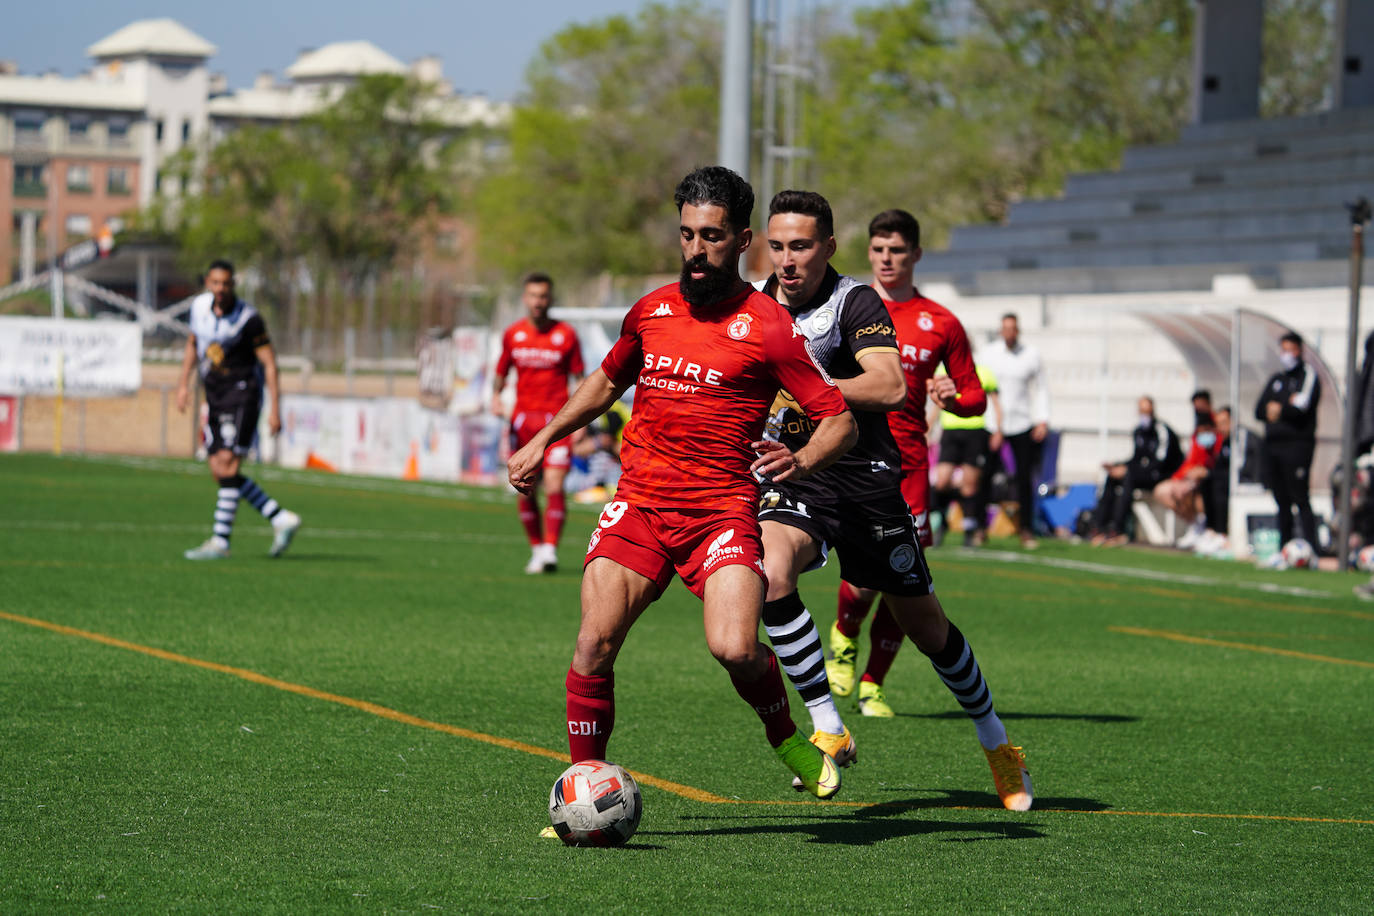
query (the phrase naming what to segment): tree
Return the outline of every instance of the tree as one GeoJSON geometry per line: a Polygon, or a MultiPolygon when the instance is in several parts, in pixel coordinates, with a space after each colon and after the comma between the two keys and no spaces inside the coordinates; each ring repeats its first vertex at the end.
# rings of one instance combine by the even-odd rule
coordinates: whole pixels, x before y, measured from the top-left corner
{"type": "Polygon", "coordinates": [[[453,211],[451,142],[461,131],[446,120],[433,89],[410,78],[393,75],[364,76],[331,105],[298,122],[271,127],[243,126],[203,154],[187,149],[166,165],[167,185],[181,193],[155,201],[139,222],[172,233],[189,269],[199,271],[212,257],[227,257],[254,267],[262,280],[261,300],[292,328],[299,327],[299,294],[310,289],[321,312],[318,318],[332,324],[355,323],[348,311],[362,298],[362,326],[372,327],[375,286],[384,273],[416,258],[437,217],[453,211]],[[326,294],[331,285],[343,295],[332,299],[326,294]]]}
{"type": "Polygon", "coordinates": [[[482,261],[508,277],[536,268],[578,278],[603,272],[641,274],[677,270],[676,215],[670,193],[677,180],[694,167],[715,161],[721,32],[715,16],[689,3],[651,3],[632,16],[620,15],[563,29],[543,44],[527,72],[528,93],[513,112],[508,162],[483,180],[472,201],[480,226],[482,261]]]}

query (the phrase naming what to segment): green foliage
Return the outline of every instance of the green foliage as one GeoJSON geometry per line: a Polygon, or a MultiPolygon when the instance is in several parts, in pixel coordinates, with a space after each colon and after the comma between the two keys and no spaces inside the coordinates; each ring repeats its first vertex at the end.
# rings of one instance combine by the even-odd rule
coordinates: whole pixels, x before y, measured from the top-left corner
{"type": "Polygon", "coordinates": [[[923,0],[911,1],[855,12],[853,32],[833,36],[823,44],[824,71],[813,101],[820,115],[813,119],[816,185],[827,190],[856,242],[847,248],[851,263],[858,260],[864,238],[857,231],[875,211],[896,205],[911,209],[922,220],[927,243],[940,244],[953,224],[1003,219],[1010,204],[1021,197],[1057,194],[1067,173],[1113,167],[1125,146],[1170,140],[1186,115],[1193,4],[1189,0],[1094,2],[1063,0],[1049,4],[1027,0],[977,0],[967,29],[953,35],[939,5],[923,0]]]}
{"type": "Polygon", "coordinates": [[[721,33],[716,14],[684,1],[675,5],[649,4],[632,16],[613,16],[593,23],[566,27],[543,44],[527,72],[528,94],[512,115],[509,161],[482,182],[473,202],[481,229],[482,262],[509,277],[537,267],[573,277],[603,272],[642,274],[676,270],[675,218],[671,192],[679,178],[696,166],[715,161],[721,33]]]}
{"type": "Polygon", "coordinates": [[[264,279],[266,301],[279,314],[299,297],[302,265],[311,269],[318,285],[333,277],[350,296],[412,256],[439,214],[453,211],[450,138],[457,131],[440,118],[433,89],[408,77],[375,74],[361,79],[330,106],[297,122],[278,126],[241,126],[205,153],[186,148],[164,167],[168,187],[187,194],[161,198],[140,216],[137,226],[172,234],[188,270],[199,271],[213,257],[226,257],[256,267],[264,279]]]}
{"type": "Polygon", "coordinates": [[[1280,117],[1312,113],[1328,100],[1328,90],[1332,74],[1332,24],[1335,13],[1333,0],[1266,0],[1262,56],[1263,75],[1260,90],[1260,110],[1263,117],[1280,117]]]}

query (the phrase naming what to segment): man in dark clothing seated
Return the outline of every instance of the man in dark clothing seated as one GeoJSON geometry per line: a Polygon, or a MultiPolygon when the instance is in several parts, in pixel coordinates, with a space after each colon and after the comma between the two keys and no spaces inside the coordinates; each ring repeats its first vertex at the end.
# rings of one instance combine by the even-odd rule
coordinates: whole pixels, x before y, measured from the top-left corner
{"type": "Polygon", "coordinates": [[[1139,418],[1133,434],[1134,452],[1128,461],[1103,464],[1107,475],[1094,516],[1094,535],[1092,543],[1114,545],[1127,543],[1126,524],[1130,514],[1133,496],[1136,490],[1152,491],[1155,485],[1173,473],[1183,461],[1182,450],[1177,436],[1169,426],[1156,418],[1153,398],[1142,396],[1138,402],[1139,418]]]}

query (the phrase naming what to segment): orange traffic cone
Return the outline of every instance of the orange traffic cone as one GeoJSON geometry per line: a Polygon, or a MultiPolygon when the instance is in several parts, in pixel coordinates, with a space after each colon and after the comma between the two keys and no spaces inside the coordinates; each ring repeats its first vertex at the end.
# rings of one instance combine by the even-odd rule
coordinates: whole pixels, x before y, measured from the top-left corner
{"type": "Polygon", "coordinates": [[[331,473],[337,473],[337,468],[333,465],[313,452],[309,452],[307,456],[305,468],[323,471],[331,473]]]}
{"type": "Polygon", "coordinates": [[[418,444],[412,441],[408,458],[405,465],[402,477],[405,480],[416,480],[420,479],[418,463],[418,444]]]}

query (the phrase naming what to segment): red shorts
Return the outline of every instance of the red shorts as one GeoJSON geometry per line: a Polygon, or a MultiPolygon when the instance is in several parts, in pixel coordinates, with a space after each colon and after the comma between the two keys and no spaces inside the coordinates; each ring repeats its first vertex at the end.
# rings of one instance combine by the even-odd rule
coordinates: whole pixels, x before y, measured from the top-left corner
{"type": "Polygon", "coordinates": [[[752,568],[766,584],[760,532],[757,518],[750,507],[733,510],[707,509],[655,509],[633,506],[623,500],[606,503],[591,538],[583,566],[600,556],[653,580],[661,595],[676,572],[689,590],[699,598],[703,598],[705,582],[716,571],[727,566],[742,565],[752,568]]]}
{"type": "MultiPolygon", "coordinates": [[[[538,432],[552,420],[554,414],[547,412],[531,412],[517,410],[513,415],[509,430],[510,450],[512,454],[529,442],[538,432]]],[[[545,453],[542,465],[545,469],[566,470],[570,467],[572,454],[571,437],[569,436],[550,444],[545,453]]]]}
{"type": "Polygon", "coordinates": [[[929,498],[930,490],[928,446],[923,436],[898,439],[902,465],[901,492],[913,516],[919,541],[922,547],[932,547],[933,539],[929,516],[929,498]]]}

